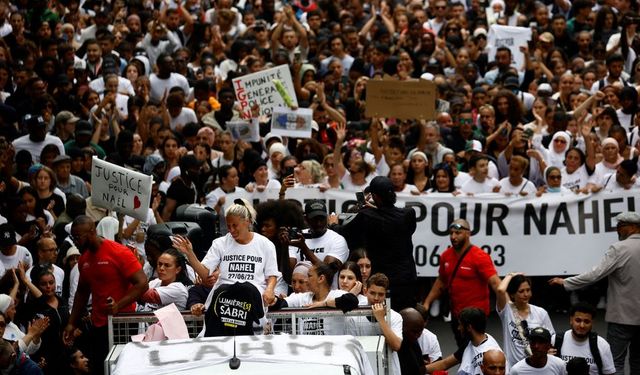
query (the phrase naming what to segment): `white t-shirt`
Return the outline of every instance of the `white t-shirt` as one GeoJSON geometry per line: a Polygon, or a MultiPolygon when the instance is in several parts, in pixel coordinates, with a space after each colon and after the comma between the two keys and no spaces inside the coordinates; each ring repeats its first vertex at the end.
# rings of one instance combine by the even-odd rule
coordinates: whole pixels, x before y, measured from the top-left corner
{"type": "MultiPolygon", "coordinates": [[[[339,317],[315,318],[302,318],[298,319],[298,334],[309,335],[343,335],[345,331],[346,318],[338,316],[339,317]]],[[[303,293],[294,293],[287,297],[285,299],[289,307],[304,307],[304,306],[312,303],[314,294],[313,292],[307,292],[303,293]]],[[[333,289],[328,294],[324,301],[337,298],[349,292],[333,289]]]]}
{"type": "MultiPolygon", "coordinates": [[[[610,173],[612,174],[604,175],[602,179],[598,185],[603,187],[603,191],[608,192],[620,192],[628,190],[617,182],[616,177],[616,173],[610,173]]],[[[636,178],[636,179],[633,185],[631,185],[630,189],[640,189],[640,179],[636,178]]]]}
{"type": "Polygon", "coordinates": [[[500,182],[496,179],[491,177],[488,177],[481,183],[472,178],[463,184],[460,189],[463,194],[472,193],[474,194],[489,193],[493,192],[493,187],[500,186],[500,182]]]}
{"type": "Polygon", "coordinates": [[[480,366],[483,360],[483,353],[493,349],[502,351],[502,350],[494,338],[490,335],[486,334],[486,339],[480,345],[476,346],[469,342],[463,353],[462,359],[458,371],[457,375],[480,375],[482,374],[480,366]]]}
{"type": "Polygon", "coordinates": [[[184,310],[186,306],[188,294],[188,288],[182,283],[177,281],[165,286],[161,286],[161,279],[155,279],[150,281],[149,282],[149,289],[155,289],[159,295],[161,303],[159,304],[151,303],[147,303],[142,306],[139,305],[138,311],[154,311],[169,304],[174,303],[179,310],[184,310]]]}
{"type": "Polygon", "coordinates": [[[16,154],[22,150],[27,150],[31,154],[32,158],[35,163],[40,163],[40,155],[43,148],[49,144],[54,144],[59,150],[61,155],[65,155],[65,151],[64,146],[62,142],[59,137],[50,134],[46,134],[45,139],[41,142],[34,142],[29,139],[29,135],[28,134],[15,139],[12,143],[15,149],[16,154]]]}
{"type": "Polygon", "coordinates": [[[518,195],[522,192],[526,192],[529,197],[536,194],[537,190],[534,184],[527,179],[523,177],[523,181],[517,186],[512,185],[510,181],[509,177],[504,177],[506,178],[501,179],[499,183],[501,188],[500,193],[506,194],[508,193],[518,195]]]}
{"type": "Polygon", "coordinates": [[[436,335],[427,329],[425,327],[422,334],[418,339],[418,343],[421,349],[423,356],[428,356],[431,363],[437,360],[442,357],[442,353],[438,339],[436,335]]]}
{"type": "Polygon", "coordinates": [[[7,256],[0,252],[0,262],[4,265],[4,269],[9,270],[7,269],[17,268],[19,262],[26,264],[30,269],[33,265],[33,259],[28,249],[20,245],[16,245],[16,249],[15,254],[7,256]]]}
{"type": "MultiPolygon", "coordinates": [[[[134,88],[130,80],[124,77],[118,77],[118,93],[125,94],[129,96],[134,96],[135,92],[134,88]]],[[[89,87],[94,90],[101,96],[104,92],[105,88],[104,83],[104,77],[99,77],[89,82],[89,87]]]]}
{"type": "Polygon", "coordinates": [[[183,107],[180,113],[175,117],[170,117],[170,124],[171,130],[175,131],[179,127],[183,127],[189,123],[197,123],[198,121],[195,113],[192,109],[187,107],[183,107]]]}
{"type": "Polygon", "coordinates": [[[589,181],[590,177],[584,164],[575,171],[571,174],[568,173],[565,166],[561,170],[562,186],[563,186],[570,190],[577,189],[581,189],[585,187],[589,181]]]}
{"type": "MultiPolygon", "coordinates": [[[[371,322],[366,316],[357,316],[355,317],[347,317],[346,322],[345,333],[354,336],[377,336],[383,334],[378,322],[373,317],[371,322]]],[[[402,340],[402,330],[403,320],[400,314],[391,309],[390,311],[389,324],[394,334],[402,340]]],[[[391,350],[390,361],[390,374],[401,375],[401,371],[397,352],[391,350]]]]}
{"type": "MultiPolygon", "coordinates": [[[[525,343],[521,338],[516,322],[514,311],[512,307],[513,303],[511,301],[501,310],[496,309],[502,322],[503,339],[504,337],[503,345],[506,357],[509,363],[516,363],[525,358],[526,358],[525,349],[525,343]]],[[[529,315],[526,319],[528,329],[543,327],[548,330],[553,335],[555,331],[546,309],[530,304],[529,305],[530,310],[529,315]]]]}
{"type": "Polygon", "coordinates": [[[467,172],[459,171],[457,176],[455,176],[454,183],[455,188],[459,190],[466,182],[472,179],[472,177],[467,172]]]}
{"type": "MultiPolygon", "coordinates": [[[[349,250],[346,241],[343,236],[330,229],[328,229],[321,237],[304,240],[307,246],[318,257],[320,261],[323,261],[326,256],[331,256],[339,260],[343,263],[346,261],[349,255],[349,250]]],[[[289,258],[295,258],[298,262],[306,260],[302,251],[302,250],[296,247],[290,246],[289,249],[289,258]]]]}
{"type": "Polygon", "coordinates": [[[263,294],[267,286],[267,278],[271,276],[277,277],[281,275],[277,266],[276,252],[274,244],[265,237],[253,231],[253,239],[247,244],[240,244],[234,240],[230,234],[215,239],[201,263],[211,272],[219,266],[220,270],[219,278],[208,297],[205,306],[209,306],[214,292],[219,286],[239,282],[248,282],[252,284],[263,294]]]}
{"type": "MultiPolygon", "coordinates": [[[[597,366],[590,351],[589,340],[585,340],[582,342],[575,341],[570,330],[569,330],[564,333],[564,337],[561,352],[561,357],[563,361],[567,362],[575,357],[580,357],[585,358],[590,367],[590,375],[597,375],[599,374],[597,366]]],[[[608,374],[612,374],[616,372],[610,347],[607,341],[598,335],[598,347],[603,365],[603,373],[608,374]]],[[[555,334],[552,338],[552,343],[555,343],[555,334]]]]}
{"type": "Polygon", "coordinates": [[[177,86],[183,89],[185,95],[189,95],[189,85],[187,79],[179,73],[171,73],[170,77],[166,79],[162,79],[158,77],[155,73],[150,75],[150,99],[160,101],[165,93],[166,90],[167,96],[171,88],[177,86]]]}
{"type": "Polygon", "coordinates": [[[531,366],[527,363],[525,359],[522,360],[517,363],[511,368],[510,373],[512,375],[544,374],[547,375],[566,375],[566,364],[559,358],[551,355],[547,355],[547,361],[546,365],[542,368],[535,368],[531,366]]]}
{"type": "Polygon", "coordinates": [[[376,175],[375,173],[370,173],[365,179],[365,183],[362,185],[357,185],[353,183],[349,171],[347,170],[341,180],[341,185],[343,190],[354,191],[362,191],[369,185],[371,181],[376,175]]]}
{"type": "MultiPolygon", "coordinates": [[[[63,284],[65,277],[65,273],[63,269],[62,269],[58,266],[54,264],[52,264],[53,268],[53,272],[56,284],[56,287],[55,294],[60,297],[62,296],[63,284]]],[[[32,267],[27,270],[26,275],[36,285],[37,281],[31,279],[31,273],[33,269],[33,267],[32,267]]]]}
{"type": "MultiPolygon", "coordinates": [[[[157,224],[155,216],[152,209],[149,207],[146,222],[140,221],[136,230],[131,238],[124,240],[129,244],[136,247],[140,255],[146,260],[146,253],[144,247],[146,237],[146,233],[149,226],[157,224]],[[141,229],[145,234],[142,242],[136,242],[136,232],[141,229]]],[[[127,215],[124,218],[124,228],[128,227],[136,219],[132,217],[127,215]]]]}
{"type": "MultiPolygon", "coordinates": [[[[609,168],[602,162],[597,163],[593,174],[589,178],[589,182],[595,184],[599,186],[604,186],[606,181],[604,177],[613,174],[613,178],[615,182],[615,178],[616,168],[609,168]]],[[[611,181],[608,183],[611,184],[611,181]]]]}

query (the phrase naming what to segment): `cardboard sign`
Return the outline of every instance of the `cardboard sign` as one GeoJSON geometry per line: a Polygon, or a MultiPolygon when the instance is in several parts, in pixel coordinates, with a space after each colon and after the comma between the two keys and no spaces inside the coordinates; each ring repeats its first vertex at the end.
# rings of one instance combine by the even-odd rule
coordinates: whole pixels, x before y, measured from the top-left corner
{"type": "Polygon", "coordinates": [[[366,89],[367,93],[365,116],[370,117],[380,117],[404,119],[419,119],[430,120],[435,118],[436,86],[433,82],[423,80],[419,81],[372,80],[368,80],[366,89]]]}
{"type": "Polygon", "coordinates": [[[149,210],[150,204],[152,184],[152,177],[99,159],[94,156],[92,163],[91,179],[92,193],[92,201],[93,205],[129,215],[142,221],[146,221],[149,210]]]}
{"type": "Polygon", "coordinates": [[[287,65],[281,65],[276,67],[240,77],[233,80],[233,85],[241,110],[241,118],[246,119],[252,118],[250,108],[256,102],[260,108],[260,115],[270,115],[275,107],[286,106],[285,101],[272,82],[273,79],[280,80],[290,97],[294,105],[297,106],[297,101],[290,71],[287,65]]]}
{"type": "Polygon", "coordinates": [[[490,62],[495,60],[495,55],[498,47],[506,47],[510,49],[512,58],[511,65],[519,71],[523,68],[525,59],[524,54],[520,51],[520,47],[526,45],[531,39],[532,33],[531,28],[525,27],[506,26],[493,24],[491,27],[489,32],[487,41],[488,51],[488,59],[490,62]]]}
{"type": "Polygon", "coordinates": [[[284,107],[278,107],[273,110],[271,129],[271,133],[277,135],[301,138],[311,138],[313,111],[308,108],[299,108],[294,111],[284,107]]]}
{"type": "Polygon", "coordinates": [[[246,120],[230,121],[226,122],[227,129],[231,132],[232,138],[236,141],[241,140],[249,142],[257,142],[260,140],[259,131],[259,124],[257,119],[249,121],[246,120]]]}

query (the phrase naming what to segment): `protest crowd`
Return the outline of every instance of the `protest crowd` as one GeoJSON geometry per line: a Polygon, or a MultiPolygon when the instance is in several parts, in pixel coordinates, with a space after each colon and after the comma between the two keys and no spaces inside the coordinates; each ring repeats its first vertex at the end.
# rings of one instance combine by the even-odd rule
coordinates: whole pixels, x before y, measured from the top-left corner
{"type": "MultiPolygon", "coordinates": [[[[640,3],[628,0],[293,0],[110,0],[0,0],[0,333],[0,372],[28,374],[101,373],[107,350],[107,316],[123,312],[150,312],[171,304],[205,318],[204,336],[229,334],[210,308],[221,292],[251,298],[258,319],[267,311],[295,307],[351,309],[370,305],[375,320],[337,332],[307,325],[308,334],[382,334],[392,351],[391,374],[415,374],[445,370],[459,363],[462,374],[544,373],[549,374],[624,374],[628,343],[631,373],[640,374],[640,321],[637,317],[640,257],[640,214],[629,211],[616,217],[619,239],[594,270],[574,277],[533,280],[515,268],[501,279],[489,256],[473,244],[470,221],[455,217],[446,224],[451,247],[442,254],[437,278],[418,279],[411,238],[417,227],[414,209],[394,206],[399,197],[482,200],[486,197],[522,198],[533,202],[551,197],[595,196],[640,191],[639,167],[640,3]],[[150,195],[142,203],[145,219],[120,209],[106,209],[97,193],[109,183],[92,180],[92,166],[101,161],[120,168],[119,179],[107,187],[122,192],[131,188],[134,171],[151,177],[150,195]],[[392,105],[368,106],[367,97],[385,97],[367,84],[381,79],[394,88],[423,84],[434,96],[417,119],[389,115],[392,105]],[[320,199],[333,190],[351,192],[354,200],[346,220],[320,199]],[[431,332],[425,328],[426,319],[443,315],[444,304],[449,305],[453,332],[431,332]],[[203,249],[185,222],[209,214],[216,220],[198,229],[212,237],[203,249]],[[486,329],[486,320],[492,310],[498,311],[506,340],[498,344],[486,329]],[[608,340],[591,333],[597,305],[607,309],[608,340]],[[545,308],[565,313],[572,327],[564,333],[555,330],[545,308]],[[456,354],[440,353],[437,336],[454,334],[459,348],[456,354]],[[528,303],[539,287],[554,293],[542,307],[528,303]],[[575,290],[595,284],[587,304],[575,290]],[[386,319],[384,301],[390,290],[392,315],[386,319]]],[[[123,204],[126,197],[114,195],[112,204],[123,204]]]]}

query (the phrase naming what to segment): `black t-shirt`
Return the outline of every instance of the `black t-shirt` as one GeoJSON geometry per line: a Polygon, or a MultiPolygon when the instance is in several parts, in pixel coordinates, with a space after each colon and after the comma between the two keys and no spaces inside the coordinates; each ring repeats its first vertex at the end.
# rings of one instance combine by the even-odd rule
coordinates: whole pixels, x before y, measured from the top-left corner
{"type": "Polygon", "coordinates": [[[397,353],[401,369],[401,374],[406,375],[412,375],[425,374],[426,372],[421,351],[417,342],[409,343],[409,340],[403,338],[400,350],[397,353]]]}
{"type": "MultiPolygon", "coordinates": [[[[191,204],[196,203],[196,193],[195,186],[192,182],[188,187],[182,178],[178,176],[171,184],[167,192],[167,198],[172,199],[176,201],[176,208],[184,204],[191,204]]],[[[176,210],[172,214],[172,221],[175,217],[176,210]]]]}
{"type": "Polygon", "coordinates": [[[53,211],[56,217],[60,216],[65,209],[65,204],[63,198],[57,194],[53,193],[47,198],[37,198],[37,202],[42,208],[46,210],[50,202],[50,201],[54,201],[53,211]]]}
{"type": "Polygon", "coordinates": [[[206,328],[205,333],[205,337],[219,336],[244,335],[253,335],[253,322],[258,323],[260,318],[264,317],[264,312],[262,304],[262,299],[259,291],[253,284],[246,282],[236,282],[238,283],[221,285],[214,293],[211,304],[205,315],[206,328]]]}
{"type": "Polygon", "coordinates": [[[360,247],[366,248],[372,264],[371,273],[382,272],[389,278],[391,286],[413,283],[417,278],[415,262],[413,255],[413,249],[412,236],[416,228],[416,215],[414,210],[410,208],[398,208],[392,205],[391,207],[371,208],[361,210],[353,220],[340,229],[351,250],[360,247]]]}

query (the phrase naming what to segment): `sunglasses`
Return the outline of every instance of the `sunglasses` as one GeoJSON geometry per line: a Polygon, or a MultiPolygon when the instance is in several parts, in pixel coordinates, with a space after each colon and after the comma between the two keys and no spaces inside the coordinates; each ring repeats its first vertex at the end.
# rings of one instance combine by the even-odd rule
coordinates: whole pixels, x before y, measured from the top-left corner
{"type": "Polygon", "coordinates": [[[561,175],[551,175],[547,177],[549,178],[547,179],[552,180],[559,180],[561,179],[561,175]]]}
{"type": "Polygon", "coordinates": [[[461,224],[457,223],[453,223],[455,224],[451,224],[449,227],[450,230],[464,230],[469,231],[470,229],[461,224]]]}

